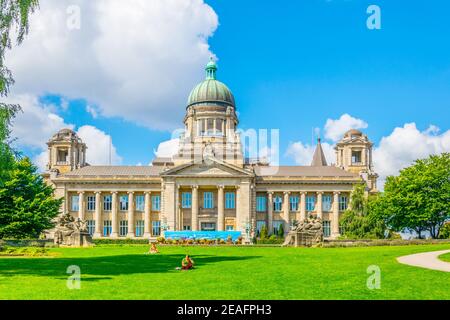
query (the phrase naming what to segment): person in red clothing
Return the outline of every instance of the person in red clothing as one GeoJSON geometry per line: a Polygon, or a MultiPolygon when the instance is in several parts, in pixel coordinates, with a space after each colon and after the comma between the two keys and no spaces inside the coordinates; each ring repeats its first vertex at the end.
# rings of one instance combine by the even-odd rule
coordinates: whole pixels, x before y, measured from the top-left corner
{"type": "Polygon", "coordinates": [[[194,261],[191,259],[189,255],[185,255],[187,256],[182,260],[182,270],[188,270],[192,269],[194,265],[194,261]]]}

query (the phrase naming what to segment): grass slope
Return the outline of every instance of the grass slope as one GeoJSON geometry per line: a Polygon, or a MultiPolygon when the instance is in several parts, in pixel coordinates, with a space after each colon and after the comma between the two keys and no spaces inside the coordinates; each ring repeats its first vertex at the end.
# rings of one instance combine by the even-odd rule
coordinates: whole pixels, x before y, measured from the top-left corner
{"type": "Polygon", "coordinates": [[[0,258],[0,299],[450,299],[450,274],[403,265],[396,262],[396,257],[419,252],[450,249],[448,245],[435,245],[388,247],[322,248],[229,247],[161,247],[160,255],[145,255],[148,246],[110,246],[74,249],[50,249],[57,257],[0,258]],[[70,265],[79,265],[82,273],[81,290],[70,290],[65,286],[69,275],[65,272],[70,265]],[[367,269],[371,264],[381,267],[381,290],[369,290],[365,284],[369,276],[367,269]],[[175,271],[185,253],[192,255],[196,263],[196,269],[189,271],[175,271]]]}

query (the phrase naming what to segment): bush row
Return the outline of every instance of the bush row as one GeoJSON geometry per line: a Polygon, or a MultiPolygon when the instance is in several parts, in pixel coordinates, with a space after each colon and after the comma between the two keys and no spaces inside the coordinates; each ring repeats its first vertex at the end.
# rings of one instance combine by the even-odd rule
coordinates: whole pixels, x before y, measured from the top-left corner
{"type": "Polygon", "coordinates": [[[130,244],[128,245],[145,244],[149,244],[149,239],[93,239],[93,243],[96,245],[123,245],[130,244]]]}
{"type": "Polygon", "coordinates": [[[13,247],[5,246],[1,247],[0,245],[0,256],[46,256],[48,253],[48,249],[43,248],[39,247],[13,247]]]}
{"type": "Polygon", "coordinates": [[[426,239],[397,240],[392,240],[386,239],[384,240],[327,240],[323,242],[323,247],[353,247],[376,246],[395,246],[416,245],[437,244],[441,244],[450,243],[450,240],[426,239]]]}

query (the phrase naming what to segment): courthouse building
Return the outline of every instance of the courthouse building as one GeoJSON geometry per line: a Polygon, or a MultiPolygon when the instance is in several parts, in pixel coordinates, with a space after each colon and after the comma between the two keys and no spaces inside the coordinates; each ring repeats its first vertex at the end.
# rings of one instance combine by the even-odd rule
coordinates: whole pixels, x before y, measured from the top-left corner
{"type": "Polygon", "coordinates": [[[368,192],[375,192],[377,176],[372,166],[372,144],[364,133],[357,130],[349,130],[336,145],[336,164],[328,165],[319,140],[311,164],[307,166],[273,166],[260,160],[250,161],[244,157],[240,136],[237,131],[238,126],[237,107],[233,95],[226,85],[216,79],[217,65],[211,60],[206,67],[206,79],[197,85],[189,95],[184,119],[185,131],[181,136],[177,154],[170,158],[155,158],[150,166],[91,166],[86,161],[87,147],[75,132],[69,129],[62,129],[48,141],[48,169],[43,177],[56,188],[56,196],[65,198],[62,211],[87,221],[89,232],[96,238],[122,238],[157,237],[164,230],[214,230],[221,231],[234,230],[243,231],[247,229],[260,230],[265,224],[270,232],[275,232],[282,224],[286,232],[294,221],[300,221],[311,215],[323,218],[325,237],[337,237],[339,233],[339,216],[348,208],[350,192],[355,184],[366,182],[368,192]]]}

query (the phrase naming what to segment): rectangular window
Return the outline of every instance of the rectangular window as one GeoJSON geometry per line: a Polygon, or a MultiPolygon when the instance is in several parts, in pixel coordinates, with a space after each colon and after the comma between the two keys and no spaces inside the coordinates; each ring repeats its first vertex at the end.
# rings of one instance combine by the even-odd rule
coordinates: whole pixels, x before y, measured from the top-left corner
{"type": "Polygon", "coordinates": [[[235,193],[233,192],[226,192],[225,195],[225,209],[235,209],[235,193]]]}
{"type": "Polygon", "coordinates": [[[280,196],[275,196],[273,200],[273,208],[275,212],[281,212],[282,210],[282,197],[280,196]]]}
{"type": "Polygon", "coordinates": [[[328,212],[332,210],[332,196],[330,195],[323,195],[322,200],[322,210],[326,212],[328,211],[328,212]]]}
{"type": "Polygon", "coordinates": [[[266,212],[267,210],[267,200],[266,196],[257,196],[256,199],[256,211],[259,212],[266,212]]]}
{"type": "Polygon", "coordinates": [[[211,192],[204,192],[204,201],[203,208],[206,209],[213,209],[214,205],[213,200],[213,193],[211,192]]]}
{"type": "Polygon", "coordinates": [[[144,220],[137,220],[136,223],[136,228],[135,233],[136,237],[142,237],[144,233],[144,220]]]}
{"type": "Polygon", "coordinates": [[[348,206],[348,197],[346,196],[339,196],[339,210],[342,211],[343,211],[347,210],[348,206]]]}
{"type": "Polygon", "coordinates": [[[152,235],[155,236],[160,236],[161,232],[161,226],[160,221],[152,221],[152,235]]]}
{"type": "Polygon", "coordinates": [[[88,196],[87,199],[87,210],[90,211],[95,211],[95,207],[96,205],[95,200],[95,196],[88,196]]]}
{"type": "Polygon", "coordinates": [[[182,208],[191,208],[192,204],[192,194],[189,192],[183,192],[182,195],[182,208]]]}
{"type": "Polygon", "coordinates": [[[112,231],[112,221],[110,220],[104,220],[103,225],[103,236],[106,237],[110,236],[110,235],[112,231]]]}
{"type": "Polygon", "coordinates": [[[280,225],[283,225],[284,221],[279,220],[275,220],[274,222],[273,220],[273,227],[272,234],[278,234],[278,232],[280,225]]]}
{"type": "Polygon", "coordinates": [[[161,203],[160,197],[159,195],[156,195],[152,196],[152,211],[160,211],[160,207],[161,203]]]}
{"type": "Polygon", "coordinates": [[[128,195],[121,195],[119,198],[119,210],[122,211],[127,211],[128,209],[128,195]]]}
{"type": "Polygon", "coordinates": [[[135,198],[135,203],[136,211],[144,211],[145,209],[145,199],[144,195],[137,195],[135,198]]]}
{"type": "Polygon", "coordinates": [[[211,119],[207,119],[207,135],[213,135],[214,133],[214,119],[210,118],[211,119]]]}
{"type": "Polygon", "coordinates": [[[119,223],[119,236],[123,237],[127,236],[128,232],[128,221],[126,220],[121,220],[119,223]]]}
{"type": "Polygon", "coordinates": [[[71,196],[71,211],[79,211],[79,196],[77,195],[73,195],[75,196],[71,196]]]}
{"type": "Polygon", "coordinates": [[[92,236],[94,235],[95,231],[95,220],[88,220],[87,223],[87,227],[88,233],[92,236]]]}
{"type": "Polygon", "coordinates": [[[106,211],[111,211],[112,209],[112,195],[105,195],[103,198],[103,210],[106,211]]]}
{"type": "Polygon", "coordinates": [[[313,196],[307,196],[306,199],[306,210],[309,211],[314,211],[315,207],[315,203],[316,199],[315,196],[311,195],[313,196]]]}
{"type": "Polygon", "coordinates": [[[361,151],[352,151],[352,164],[357,164],[361,163],[361,151]]]}
{"type": "Polygon", "coordinates": [[[204,222],[206,223],[201,223],[201,231],[215,231],[216,229],[216,224],[214,223],[204,222]]]}
{"type": "Polygon", "coordinates": [[[297,196],[290,196],[290,211],[298,211],[299,201],[299,197],[297,196]]]}
{"type": "Polygon", "coordinates": [[[183,228],[183,230],[188,231],[192,230],[191,229],[191,226],[189,225],[184,225],[183,228]]]}
{"type": "Polygon", "coordinates": [[[330,221],[323,221],[323,233],[324,237],[329,237],[331,234],[331,225],[330,221]]]}
{"type": "Polygon", "coordinates": [[[225,228],[226,231],[233,231],[234,230],[234,226],[232,225],[226,225],[225,228]]]}

